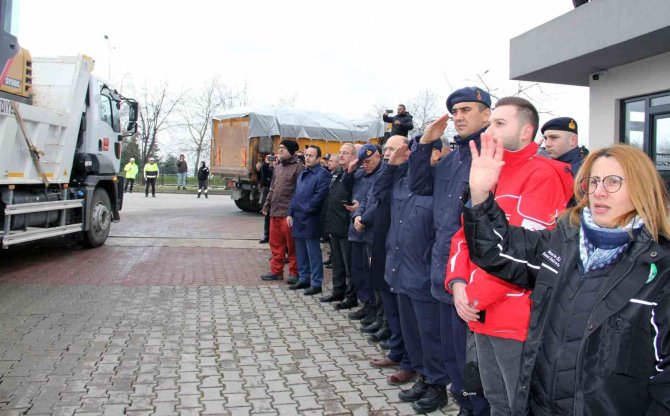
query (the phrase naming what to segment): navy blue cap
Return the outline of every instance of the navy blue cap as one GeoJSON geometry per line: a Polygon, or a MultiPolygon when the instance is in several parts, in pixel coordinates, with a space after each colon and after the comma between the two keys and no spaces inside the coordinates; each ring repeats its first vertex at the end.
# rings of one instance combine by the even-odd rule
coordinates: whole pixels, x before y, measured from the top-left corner
{"type": "Polygon", "coordinates": [[[358,153],[358,161],[362,161],[370,157],[375,153],[378,153],[378,148],[373,144],[369,144],[369,143],[362,146],[358,153]]]}
{"type": "Polygon", "coordinates": [[[573,118],[565,117],[560,117],[552,119],[545,123],[541,129],[541,133],[544,134],[545,130],[554,130],[570,132],[578,135],[578,127],[576,122],[573,118]]]}
{"type": "Polygon", "coordinates": [[[491,107],[491,101],[490,94],[486,91],[477,87],[464,87],[451,93],[447,99],[446,104],[448,110],[451,114],[454,105],[463,102],[476,102],[484,104],[489,108],[491,107]]]}

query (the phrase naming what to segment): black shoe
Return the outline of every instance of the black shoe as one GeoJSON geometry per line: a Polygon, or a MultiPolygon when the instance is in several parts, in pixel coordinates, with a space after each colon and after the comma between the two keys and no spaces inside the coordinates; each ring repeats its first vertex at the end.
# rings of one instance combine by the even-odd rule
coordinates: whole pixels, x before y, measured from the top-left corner
{"type": "Polygon", "coordinates": [[[302,293],[306,296],[311,296],[313,295],[322,293],[322,288],[320,287],[311,287],[307,289],[302,293]]]}
{"type": "Polygon", "coordinates": [[[381,349],[386,351],[390,350],[389,340],[384,340],[379,343],[379,345],[381,349]]]}
{"type": "Polygon", "coordinates": [[[329,259],[325,261],[322,263],[324,266],[328,266],[332,265],[332,261],[329,257],[329,259]]]}
{"type": "Polygon", "coordinates": [[[421,399],[426,393],[429,387],[429,386],[422,377],[420,377],[410,389],[404,389],[399,392],[398,397],[401,401],[406,402],[415,402],[421,399]]]}
{"type": "Polygon", "coordinates": [[[349,319],[354,320],[360,320],[367,316],[370,312],[370,311],[374,311],[374,308],[372,304],[364,304],[364,306],[360,309],[356,311],[352,312],[347,315],[349,319]]]}
{"type": "Polygon", "coordinates": [[[428,388],[422,398],[412,404],[412,408],[419,413],[430,413],[445,406],[448,402],[448,395],[445,385],[433,384],[428,386],[428,388]]]}
{"type": "Polygon", "coordinates": [[[258,244],[265,244],[269,243],[269,239],[266,237],[262,238],[264,239],[259,240],[258,244]]]}
{"type": "Polygon", "coordinates": [[[368,339],[368,341],[376,343],[377,342],[385,341],[389,339],[391,335],[390,329],[387,325],[383,325],[379,330],[371,335],[368,339]]]}
{"type": "Polygon", "coordinates": [[[328,264],[324,266],[326,269],[332,269],[332,265],[330,264],[328,264]]]}
{"type": "Polygon", "coordinates": [[[377,317],[377,312],[376,308],[372,307],[370,311],[365,317],[360,320],[361,325],[363,326],[367,326],[377,321],[378,315],[377,317]]]}
{"type": "Polygon", "coordinates": [[[208,199],[208,194],[206,193],[204,194],[206,199],[208,199]]]}
{"type": "Polygon", "coordinates": [[[474,416],[475,414],[473,410],[466,409],[462,407],[460,407],[458,414],[455,416],[474,416]]]}
{"type": "Polygon", "coordinates": [[[319,298],[320,302],[330,303],[331,302],[338,301],[342,301],[344,298],[344,294],[340,294],[332,293],[332,294],[319,298]]]}
{"type": "Polygon", "coordinates": [[[304,289],[310,288],[310,283],[306,281],[298,281],[298,282],[289,286],[289,290],[293,290],[304,289]]]}
{"type": "Polygon", "coordinates": [[[199,192],[197,195],[198,200],[200,198],[201,196],[201,195],[199,192]]]}
{"type": "Polygon", "coordinates": [[[292,285],[298,283],[299,279],[297,276],[289,276],[289,278],[287,280],[287,284],[292,285]]]}
{"type": "MultiPolygon", "coordinates": [[[[378,321],[375,321],[369,325],[360,327],[360,332],[371,334],[376,333],[382,326],[382,322],[378,321]]],[[[362,326],[362,321],[361,320],[361,324],[362,326]]]]}
{"type": "Polygon", "coordinates": [[[346,299],[342,302],[338,303],[333,307],[337,310],[342,310],[351,309],[358,306],[358,303],[357,299],[346,299]]]}
{"type": "Polygon", "coordinates": [[[271,274],[267,274],[265,275],[261,275],[261,279],[265,281],[270,281],[281,280],[284,278],[281,276],[279,276],[271,274]]]}

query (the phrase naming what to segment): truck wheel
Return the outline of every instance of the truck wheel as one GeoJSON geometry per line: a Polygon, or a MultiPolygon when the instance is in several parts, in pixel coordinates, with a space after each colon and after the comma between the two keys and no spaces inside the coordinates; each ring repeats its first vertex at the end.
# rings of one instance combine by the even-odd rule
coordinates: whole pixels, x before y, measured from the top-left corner
{"type": "Polygon", "coordinates": [[[248,212],[260,212],[262,208],[259,203],[259,201],[250,201],[250,192],[246,192],[242,194],[240,199],[235,200],[236,206],[243,211],[248,212]]]}
{"type": "Polygon", "coordinates": [[[87,247],[93,248],[98,247],[104,244],[109,234],[112,217],[111,203],[107,192],[101,188],[96,188],[93,195],[89,220],[89,230],[83,232],[83,244],[87,247]]]}

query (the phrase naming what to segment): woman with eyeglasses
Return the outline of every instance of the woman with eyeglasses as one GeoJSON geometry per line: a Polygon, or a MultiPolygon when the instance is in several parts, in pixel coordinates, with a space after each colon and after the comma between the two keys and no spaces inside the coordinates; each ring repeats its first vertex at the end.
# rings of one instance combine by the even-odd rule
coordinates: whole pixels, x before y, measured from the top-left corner
{"type": "MultiPolygon", "coordinates": [[[[472,260],[489,273],[517,285],[533,290],[529,334],[524,348],[518,388],[512,413],[516,415],[670,415],[670,374],[667,370],[670,360],[670,253],[668,240],[670,233],[668,194],[654,165],[642,151],[626,145],[615,145],[590,153],[576,177],[575,186],[576,205],[563,214],[554,230],[533,231],[509,225],[502,210],[497,206],[489,191],[495,186],[502,164],[502,144],[482,135],[481,152],[471,145],[473,158],[470,176],[470,201],[464,211],[464,227],[472,260]]],[[[477,313],[476,305],[469,305],[477,313]]]]}

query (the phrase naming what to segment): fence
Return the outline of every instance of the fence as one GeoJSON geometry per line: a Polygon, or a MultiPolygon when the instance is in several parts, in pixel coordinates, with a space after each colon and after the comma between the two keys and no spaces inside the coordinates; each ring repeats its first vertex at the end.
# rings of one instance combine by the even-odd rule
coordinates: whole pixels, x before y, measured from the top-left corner
{"type": "MultiPolygon", "coordinates": [[[[168,189],[175,189],[177,186],[177,174],[160,174],[156,182],[157,187],[168,189]]],[[[216,190],[225,190],[226,187],[222,177],[216,176],[209,176],[209,189],[216,190]]],[[[190,188],[197,191],[198,184],[197,177],[187,173],[186,183],[187,189],[190,188]]],[[[140,185],[144,186],[145,182],[141,172],[139,172],[135,185],[140,185]]],[[[123,173],[119,173],[118,176],[123,176],[123,173]]]]}

